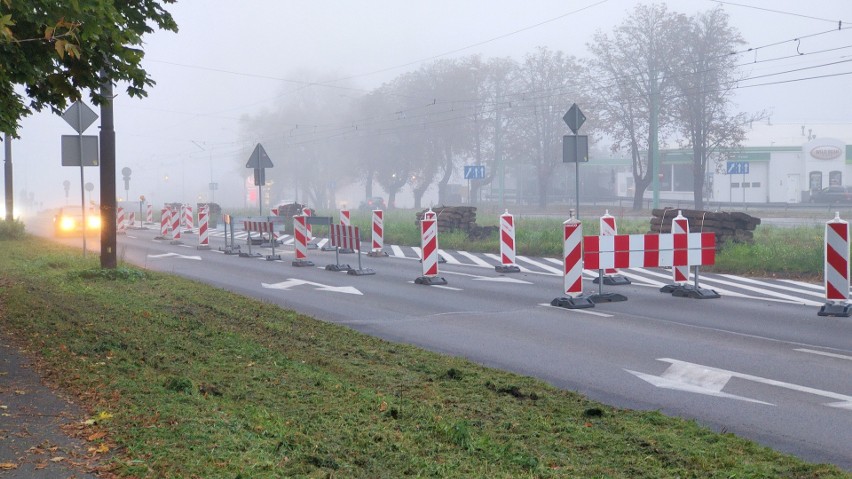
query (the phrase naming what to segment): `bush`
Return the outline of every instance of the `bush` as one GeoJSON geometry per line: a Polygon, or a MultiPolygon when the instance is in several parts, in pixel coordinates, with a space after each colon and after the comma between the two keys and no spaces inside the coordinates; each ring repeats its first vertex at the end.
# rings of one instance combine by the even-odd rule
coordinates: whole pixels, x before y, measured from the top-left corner
{"type": "Polygon", "coordinates": [[[0,240],[18,240],[23,239],[26,235],[25,226],[20,220],[15,219],[11,221],[4,220],[0,221],[0,240]]]}

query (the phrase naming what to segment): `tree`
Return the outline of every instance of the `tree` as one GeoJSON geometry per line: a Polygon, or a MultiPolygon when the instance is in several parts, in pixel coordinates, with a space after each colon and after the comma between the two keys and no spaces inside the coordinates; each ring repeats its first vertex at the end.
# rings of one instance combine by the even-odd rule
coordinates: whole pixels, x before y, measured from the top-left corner
{"type": "Polygon", "coordinates": [[[588,63],[588,82],[593,86],[595,102],[594,107],[599,125],[613,140],[613,151],[630,151],[635,190],[633,208],[641,209],[645,190],[654,180],[657,143],[662,132],[664,138],[674,130],[673,98],[676,94],[672,80],[670,62],[676,58],[684,40],[687,20],[685,16],[668,11],[665,4],[637,5],[631,15],[609,35],[597,32],[588,46],[592,56],[588,63]]]}
{"type": "Polygon", "coordinates": [[[140,65],[145,54],[141,47],[143,34],[153,33],[154,28],[177,32],[177,24],[161,4],[171,4],[176,0],[127,0],[119,2],[105,2],[98,0],[79,0],[71,2],[57,2],[53,0],[0,0],[0,130],[16,135],[20,119],[48,107],[56,113],[64,110],[69,101],[79,100],[87,89],[94,104],[101,104],[100,87],[104,81],[126,82],[128,95],[135,97],[146,97],[146,89],[156,83],[140,65]],[[16,85],[24,88],[26,99],[16,91],[16,85]]]}
{"type": "Polygon", "coordinates": [[[705,182],[710,158],[721,149],[739,147],[745,136],[745,124],[758,119],[763,115],[731,114],[730,109],[735,81],[735,56],[728,54],[745,42],[739,32],[728,24],[728,15],[720,7],[691,16],[677,61],[671,64],[669,73],[677,90],[674,113],[679,131],[693,155],[693,188],[695,209],[703,209],[705,182]]]}

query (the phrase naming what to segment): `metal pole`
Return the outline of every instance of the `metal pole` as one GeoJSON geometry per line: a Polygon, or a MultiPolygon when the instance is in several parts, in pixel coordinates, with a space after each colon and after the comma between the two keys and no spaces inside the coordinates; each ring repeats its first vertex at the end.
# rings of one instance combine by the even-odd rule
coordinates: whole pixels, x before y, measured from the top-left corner
{"type": "Polygon", "coordinates": [[[4,136],[5,163],[4,167],[5,175],[5,193],[6,221],[10,222],[14,220],[14,214],[13,210],[14,206],[13,181],[13,167],[12,160],[11,137],[10,133],[5,133],[4,136]]]}
{"type": "Polygon", "coordinates": [[[575,178],[576,200],[576,217],[579,221],[580,217],[580,211],[579,207],[580,203],[580,196],[579,187],[580,183],[579,176],[579,167],[580,159],[579,154],[580,150],[579,145],[579,135],[575,133],[575,178]]]}
{"type": "MultiPolygon", "coordinates": [[[[85,258],[87,254],[87,245],[86,241],[87,229],[87,220],[86,215],[84,170],[83,146],[82,144],[83,140],[82,129],[78,131],[78,137],[79,143],[78,143],[80,158],[80,174],[81,196],[82,222],[83,234],[82,233],[83,257],[85,258]]],[[[78,125],[82,125],[82,102],[77,109],[78,115],[78,125]]]]}
{"type": "Polygon", "coordinates": [[[101,160],[100,164],[101,208],[101,267],[107,269],[113,269],[117,268],[116,209],[116,186],[115,182],[116,174],[116,151],[113,106],[113,85],[109,79],[105,78],[101,90],[104,101],[101,105],[101,121],[100,144],[101,160]]]}

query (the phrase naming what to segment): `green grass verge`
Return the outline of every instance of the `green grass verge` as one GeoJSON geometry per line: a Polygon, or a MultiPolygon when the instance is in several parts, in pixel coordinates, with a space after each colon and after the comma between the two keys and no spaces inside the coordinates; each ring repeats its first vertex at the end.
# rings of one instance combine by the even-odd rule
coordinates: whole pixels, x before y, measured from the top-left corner
{"type": "Polygon", "coordinates": [[[6,334],[13,334],[39,355],[52,381],[82,398],[91,416],[91,428],[107,435],[91,434],[94,447],[109,446],[112,472],[122,477],[169,478],[378,477],[476,477],[501,478],[601,477],[648,478],[682,477],[849,478],[834,466],[809,464],[728,434],[717,434],[691,421],[670,418],[656,412],[641,412],[607,407],[537,380],[481,367],[467,361],[377,339],[263,303],[168,275],[121,267],[118,273],[99,273],[95,259],[82,260],[75,251],[38,238],[5,242],[0,261],[0,321],[6,334]]]}

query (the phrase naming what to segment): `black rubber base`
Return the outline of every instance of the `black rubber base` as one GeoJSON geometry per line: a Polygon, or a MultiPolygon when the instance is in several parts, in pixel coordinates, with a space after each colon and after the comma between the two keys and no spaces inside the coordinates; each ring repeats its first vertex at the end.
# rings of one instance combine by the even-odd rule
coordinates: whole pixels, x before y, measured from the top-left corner
{"type": "Polygon", "coordinates": [[[197,248],[199,250],[209,250],[212,248],[208,245],[198,245],[197,248]]]}
{"type": "MultiPolygon", "coordinates": [[[[621,275],[604,275],[603,278],[603,284],[611,286],[624,285],[628,285],[632,282],[627,278],[621,275]]],[[[593,278],[593,284],[600,284],[600,278],[593,278]]]]}
{"type": "Polygon", "coordinates": [[[347,248],[341,248],[337,251],[341,254],[353,254],[355,251],[351,249],[347,248]]]}
{"type": "Polygon", "coordinates": [[[330,264],[325,266],[325,269],[328,271],[340,272],[341,271],[349,271],[353,269],[347,264],[330,264]]]}
{"type": "Polygon", "coordinates": [[[518,273],[520,272],[520,268],[518,266],[514,265],[497,265],[499,266],[495,266],[495,271],[501,273],[518,273]]]}
{"type": "Polygon", "coordinates": [[[171,240],[169,244],[172,245],[183,245],[184,243],[182,241],[178,240],[171,240]]]}
{"type": "Polygon", "coordinates": [[[315,265],[312,261],[301,259],[297,259],[299,260],[295,260],[292,262],[292,266],[301,267],[310,267],[315,265]]]}
{"type": "Polygon", "coordinates": [[[852,314],[852,305],[845,303],[827,303],[821,307],[817,316],[840,317],[850,317],[852,314]]]}
{"type": "Polygon", "coordinates": [[[551,301],[551,305],[554,306],[569,309],[578,309],[593,308],[596,304],[590,300],[588,296],[574,297],[576,298],[568,297],[564,297],[556,298],[551,301]]]}
{"type": "Polygon", "coordinates": [[[306,249],[311,250],[316,250],[319,248],[317,244],[312,243],[308,243],[306,246],[306,249]]]}
{"type": "Polygon", "coordinates": [[[277,254],[273,255],[267,255],[266,258],[267,261],[271,261],[280,260],[282,259],[281,255],[277,254]]]}
{"type": "Polygon", "coordinates": [[[381,251],[372,251],[368,253],[367,252],[367,256],[372,257],[388,257],[389,255],[388,253],[381,251]]]}
{"type": "Polygon", "coordinates": [[[667,285],[661,288],[659,292],[671,293],[673,297],[683,297],[695,299],[716,299],[721,297],[717,292],[711,289],[701,288],[697,288],[693,285],[685,285],[674,284],[670,285],[667,285]]]}
{"type": "Polygon", "coordinates": [[[598,294],[593,294],[588,297],[592,302],[596,304],[600,303],[617,302],[627,301],[627,297],[621,294],[615,293],[602,293],[598,294]]]}
{"type": "Polygon", "coordinates": [[[322,245],[321,251],[335,251],[336,247],[332,246],[330,246],[330,243],[326,243],[323,247],[322,245]]]}
{"type": "Polygon", "coordinates": [[[263,255],[259,253],[252,253],[240,252],[238,257],[245,258],[253,258],[262,257],[263,255]]]}
{"type": "Polygon", "coordinates": [[[416,284],[431,285],[444,285],[449,284],[445,278],[436,276],[434,277],[425,276],[421,276],[414,280],[416,284]]]}
{"type": "Polygon", "coordinates": [[[347,273],[349,275],[361,276],[368,275],[374,275],[376,274],[375,270],[368,268],[365,268],[361,269],[349,269],[347,273]]]}

